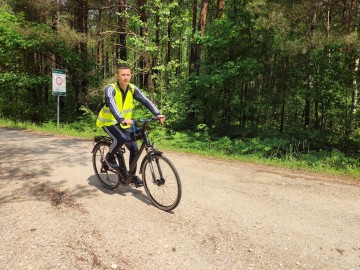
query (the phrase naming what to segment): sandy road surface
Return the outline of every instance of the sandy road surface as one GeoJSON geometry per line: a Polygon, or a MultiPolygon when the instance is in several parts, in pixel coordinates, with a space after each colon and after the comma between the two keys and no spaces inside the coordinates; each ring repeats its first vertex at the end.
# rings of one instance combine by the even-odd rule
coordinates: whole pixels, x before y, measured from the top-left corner
{"type": "Polygon", "coordinates": [[[108,191],[98,184],[93,172],[91,161],[92,142],[56,136],[0,128],[0,269],[220,269],[360,269],[360,186],[345,180],[242,163],[203,158],[186,154],[166,153],[178,169],[183,185],[183,197],[179,206],[171,213],[163,212],[150,204],[143,189],[120,186],[116,191],[108,191]]]}

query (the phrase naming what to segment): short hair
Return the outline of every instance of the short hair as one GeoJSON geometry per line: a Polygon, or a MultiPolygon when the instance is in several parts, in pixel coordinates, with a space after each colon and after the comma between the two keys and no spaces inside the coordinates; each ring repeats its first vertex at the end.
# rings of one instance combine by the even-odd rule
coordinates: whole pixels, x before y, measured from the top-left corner
{"type": "Polygon", "coordinates": [[[117,65],[116,70],[117,73],[120,69],[130,69],[131,70],[130,66],[124,63],[117,65]]]}

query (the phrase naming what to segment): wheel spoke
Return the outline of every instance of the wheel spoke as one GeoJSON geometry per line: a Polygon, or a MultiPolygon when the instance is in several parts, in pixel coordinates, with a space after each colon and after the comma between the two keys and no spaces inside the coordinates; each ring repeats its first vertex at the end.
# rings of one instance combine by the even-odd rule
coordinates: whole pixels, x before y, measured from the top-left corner
{"type": "Polygon", "coordinates": [[[99,142],[95,147],[93,154],[93,165],[95,173],[98,179],[103,186],[109,189],[115,189],[120,184],[120,180],[119,176],[116,171],[108,167],[104,160],[105,160],[105,155],[108,153],[110,144],[106,142],[99,142]]]}
{"type": "Polygon", "coordinates": [[[150,199],[153,203],[157,207],[166,211],[169,211],[175,208],[179,204],[181,197],[181,186],[180,179],[176,170],[172,163],[168,159],[163,156],[158,155],[160,156],[156,156],[156,163],[154,159],[150,162],[147,160],[144,165],[143,170],[143,179],[145,183],[145,189],[150,199]]]}

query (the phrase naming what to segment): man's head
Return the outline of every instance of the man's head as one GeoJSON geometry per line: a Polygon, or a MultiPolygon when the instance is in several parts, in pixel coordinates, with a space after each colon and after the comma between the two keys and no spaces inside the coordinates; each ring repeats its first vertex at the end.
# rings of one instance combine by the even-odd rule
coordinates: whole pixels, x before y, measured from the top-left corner
{"type": "Polygon", "coordinates": [[[129,66],[125,64],[120,64],[117,68],[116,76],[120,85],[121,89],[126,90],[127,87],[130,82],[131,78],[131,70],[129,66]]]}

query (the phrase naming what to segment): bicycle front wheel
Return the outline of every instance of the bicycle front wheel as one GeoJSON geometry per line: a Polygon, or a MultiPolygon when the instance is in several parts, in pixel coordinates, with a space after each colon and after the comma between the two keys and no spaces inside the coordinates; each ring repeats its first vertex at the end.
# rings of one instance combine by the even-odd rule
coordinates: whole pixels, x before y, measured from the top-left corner
{"type": "Polygon", "coordinates": [[[102,141],[96,144],[93,151],[93,167],[96,175],[100,183],[105,187],[112,190],[113,189],[117,188],[119,185],[121,180],[121,176],[119,175],[115,169],[109,167],[105,161],[105,155],[109,152],[110,144],[110,143],[102,141]]]}
{"type": "Polygon", "coordinates": [[[180,202],[182,193],[182,189],[181,185],[180,178],[176,169],[169,159],[160,154],[154,153],[150,159],[147,155],[144,159],[142,170],[142,178],[144,182],[144,188],[149,198],[154,205],[160,209],[167,211],[172,210],[176,208],[180,202]]]}

